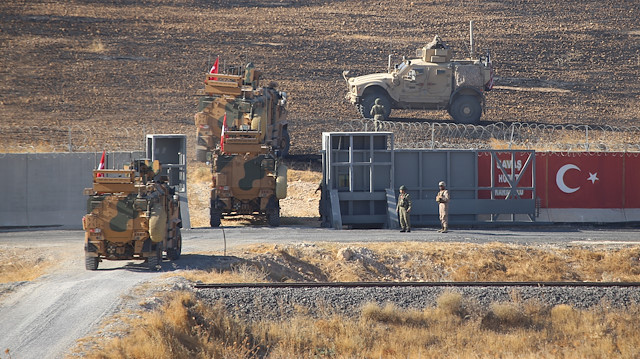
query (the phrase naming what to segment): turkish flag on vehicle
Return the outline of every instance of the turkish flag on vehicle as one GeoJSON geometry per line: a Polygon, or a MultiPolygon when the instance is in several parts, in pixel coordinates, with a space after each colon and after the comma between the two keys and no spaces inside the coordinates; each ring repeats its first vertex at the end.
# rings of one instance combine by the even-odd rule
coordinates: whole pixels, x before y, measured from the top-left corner
{"type": "MultiPolygon", "coordinates": [[[[209,73],[213,74],[217,74],[219,69],[219,57],[217,57],[216,60],[209,73]]],[[[212,80],[217,80],[217,77],[210,77],[207,79],[212,80]]]]}
{"type": "Polygon", "coordinates": [[[226,111],[223,120],[223,124],[221,132],[221,136],[220,143],[221,153],[224,153],[224,141],[226,137],[225,130],[226,132],[227,124],[227,118],[226,111]]]}
{"type": "MultiPolygon", "coordinates": [[[[105,155],[106,151],[104,149],[102,155],[102,156],[97,169],[100,170],[106,169],[105,168],[105,155]]],[[[100,173],[96,175],[98,176],[96,177],[104,177],[104,174],[100,173]]]]}
{"type": "Polygon", "coordinates": [[[537,197],[542,198],[542,207],[549,208],[624,208],[624,202],[624,155],[619,153],[568,153],[536,153],[536,179],[537,197]]]}

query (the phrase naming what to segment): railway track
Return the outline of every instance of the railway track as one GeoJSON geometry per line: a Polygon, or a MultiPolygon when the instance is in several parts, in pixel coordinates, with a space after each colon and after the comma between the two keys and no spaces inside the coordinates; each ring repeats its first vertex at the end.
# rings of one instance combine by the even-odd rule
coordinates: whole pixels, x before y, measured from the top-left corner
{"type": "Polygon", "coordinates": [[[535,281],[531,282],[301,282],[249,283],[204,283],[195,285],[195,289],[265,288],[361,288],[384,287],[538,287],[542,288],[555,287],[598,287],[602,288],[611,287],[623,288],[636,287],[640,287],[640,282],[544,282],[535,281]]]}

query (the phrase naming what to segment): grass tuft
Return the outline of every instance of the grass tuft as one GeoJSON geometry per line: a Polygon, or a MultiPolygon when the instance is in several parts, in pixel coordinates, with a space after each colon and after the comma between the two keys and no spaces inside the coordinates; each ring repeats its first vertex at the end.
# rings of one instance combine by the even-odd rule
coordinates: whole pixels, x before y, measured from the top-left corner
{"type": "Polygon", "coordinates": [[[482,319],[481,326],[482,328],[501,332],[505,332],[517,328],[525,328],[530,327],[532,323],[530,318],[526,316],[520,307],[513,303],[493,303],[489,312],[485,314],[482,319]]]}
{"type": "Polygon", "coordinates": [[[102,41],[100,40],[93,40],[91,44],[87,49],[87,51],[94,53],[103,53],[106,51],[106,47],[102,41]]]}

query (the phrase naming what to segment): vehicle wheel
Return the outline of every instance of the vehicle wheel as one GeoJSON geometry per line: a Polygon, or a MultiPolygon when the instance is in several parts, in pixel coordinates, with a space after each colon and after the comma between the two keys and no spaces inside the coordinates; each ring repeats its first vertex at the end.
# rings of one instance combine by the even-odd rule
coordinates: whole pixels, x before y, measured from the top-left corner
{"type": "Polygon", "coordinates": [[[167,258],[170,260],[177,260],[180,258],[181,252],[182,240],[181,233],[179,229],[176,229],[177,241],[176,246],[173,248],[168,248],[167,251],[167,258]]]}
{"type": "Polygon", "coordinates": [[[210,226],[213,227],[219,227],[221,224],[222,213],[218,209],[212,208],[210,211],[210,226]]]}
{"type": "Polygon", "coordinates": [[[362,118],[372,118],[370,113],[372,108],[375,103],[376,98],[380,98],[383,105],[385,109],[385,120],[388,119],[391,113],[391,107],[392,103],[388,95],[384,91],[380,90],[366,91],[362,98],[361,102],[358,106],[358,110],[362,118]]]}
{"type": "Polygon", "coordinates": [[[278,227],[280,224],[280,212],[279,208],[271,208],[273,209],[268,209],[266,213],[268,225],[272,227],[278,227]]]}
{"type": "Polygon", "coordinates": [[[288,132],[288,129],[285,127],[282,132],[282,137],[280,147],[280,156],[283,158],[287,157],[289,153],[290,147],[290,136],[288,132]]]}
{"type": "Polygon", "coordinates": [[[467,95],[463,95],[456,98],[452,104],[450,111],[452,117],[456,122],[464,124],[478,124],[482,113],[482,107],[480,102],[478,98],[474,96],[467,95]]]}
{"type": "Polygon", "coordinates": [[[99,262],[99,258],[97,257],[92,257],[86,256],[85,259],[85,266],[86,270],[90,270],[93,271],[98,269],[99,262]]]}
{"type": "Polygon", "coordinates": [[[147,263],[148,269],[153,270],[159,270],[162,260],[162,250],[161,245],[159,242],[156,246],[156,251],[155,255],[149,256],[147,260],[147,263]]]}

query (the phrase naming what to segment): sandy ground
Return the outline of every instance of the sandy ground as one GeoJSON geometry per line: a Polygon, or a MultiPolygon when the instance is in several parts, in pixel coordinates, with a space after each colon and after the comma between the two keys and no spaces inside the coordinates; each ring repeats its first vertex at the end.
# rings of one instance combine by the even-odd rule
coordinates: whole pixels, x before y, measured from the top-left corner
{"type": "MultiPolygon", "coordinates": [[[[290,95],[289,115],[293,153],[318,153],[321,132],[338,128],[341,122],[356,116],[356,111],[342,99],[347,89],[340,72],[348,68],[354,75],[385,71],[389,53],[397,63],[403,55],[409,57],[437,34],[450,44],[460,58],[467,55],[468,20],[476,21],[476,49],[482,53],[491,50],[497,74],[496,89],[488,94],[485,121],[627,126],[638,124],[640,103],[640,9],[634,1],[603,0],[547,2],[542,0],[492,1],[336,1],[302,0],[264,1],[224,0],[211,2],[154,0],[99,2],[79,0],[63,1],[15,1],[0,2],[0,116],[0,148],[19,144],[43,149],[50,140],[66,139],[69,126],[79,129],[80,144],[102,148],[140,145],[138,133],[186,133],[193,142],[196,93],[202,86],[203,75],[218,55],[223,66],[251,61],[264,72],[264,81],[275,81],[290,95]],[[44,133],[29,126],[46,126],[44,133]]],[[[446,112],[398,111],[392,116],[397,120],[450,121],[446,112]]]]}

